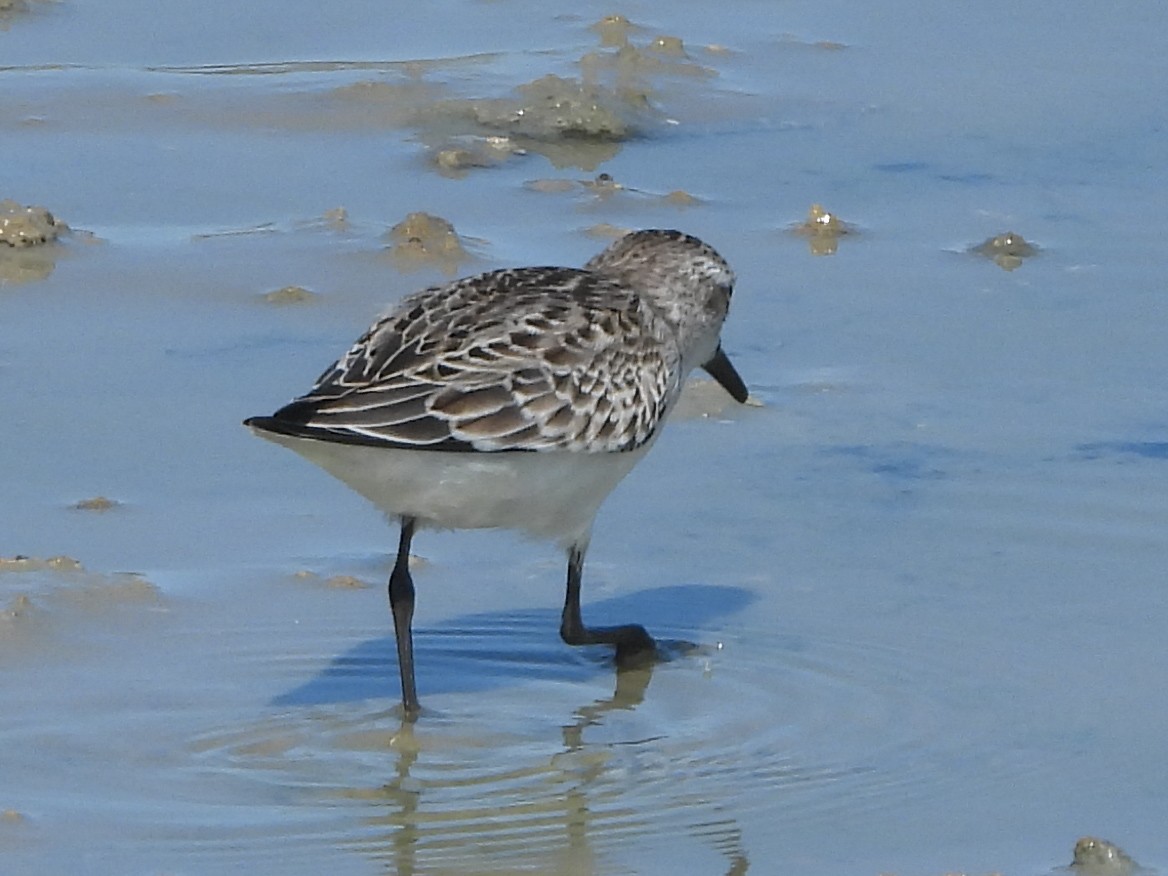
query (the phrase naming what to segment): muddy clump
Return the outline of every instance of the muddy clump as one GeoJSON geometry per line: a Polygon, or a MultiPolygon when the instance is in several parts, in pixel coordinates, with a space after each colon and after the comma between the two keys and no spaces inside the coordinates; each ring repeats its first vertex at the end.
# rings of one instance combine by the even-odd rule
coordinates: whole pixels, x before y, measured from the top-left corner
{"type": "Polygon", "coordinates": [[[644,110],[649,109],[651,99],[660,94],[661,87],[668,80],[690,83],[694,80],[712,79],[718,75],[716,70],[694,61],[690,56],[681,37],[661,35],[641,47],[629,42],[611,51],[595,51],[584,54],[579,61],[584,81],[611,81],[615,91],[626,99],[631,106],[644,110]]]}
{"type": "Polygon", "coordinates": [[[431,160],[440,173],[446,176],[460,178],[471,169],[497,167],[513,157],[525,156],[528,151],[520,147],[508,136],[480,136],[466,135],[451,138],[431,149],[430,154],[431,160]]]}
{"type": "Polygon", "coordinates": [[[73,509],[98,513],[102,513],[110,511],[120,507],[121,503],[104,496],[99,495],[91,498],[80,500],[71,506],[73,509]]]}
{"type": "Polygon", "coordinates": [[[1074,848],[1072,864],[1067,868],[1078,876],[1133,876],[1147,872],[1117,845],[1106,840],[1094,837],[1083,837],[1078,840],[1074,848]]]}
{"type": "Polygon", "coordinates": [[[661,196],[661,200],[665,203],[675,207],[686,208],[697,206],[703,203],[701,199],[683,190],[678,189],[661,196]]]}
{"type": "Polygon", "coordinates": [[[389,255],[395,266],[404,271],[412,271],[430,267],[437,267],[447,273],[454,273],[460,264],[470,258],[452,224],[448,220],[423,212],[414,212],[390,229],[385,236],[389,243],[389,255]]]}
{"type": "Polygon", "coordinates": [[[629,44],[629,37],[637,28],[624,15],[614,14],[605,17],[590,27],[597,34],[602,47],[618,48],[629,44]]]}
{"type": "Polygon", "coordinates": [[[67,225],[54,217],[46,208],[37,206],[23,206],[11,199],[0,200],[0,244],[5,244],[13,248],[22,248],[42,245],[56,240],[70,229],[67,225]]]}
{"type": "Polygon", "coordinates": [[[605,241],[606,244],[623,236],[634,229],[614,225],[610,223],[602,222],[588,227],[582,230],[587,236],[605,241]]]}
{"type": "Polygon", "coordinates": [[[69,233],[70,228],[45,208],[37,206],[24,206],[11,199],[0,200],[0,284],[17,284],[46,279],[55,268],[57,253],[54,244],[62,235],[69,233]]]}
{"type": "Polygon", "coordinates": [[[264,303],[281,306],[298,305],[310,303],[318,299],[319,295],[304,287],[296,285],[291,285],[262,294],[261,299],[264,303]]]}
{"type": "Polygon", "coordinates": [[[1012,231],[1008,231],[990,238],[979,244],[969,248],[970,252],[988,258],[1004,270],[1011,271],[1021,266],[1023,260],[1037,254],[1038,248],[1028,242],[1020,235],[1012,231]]]}
{"type": "Polygon", "coordinates": [[[657,37],[650,42],[647,47],[648,50],[666,56],[676,58],[681,58],[688,57],[683,42],[680,38],[672,36],[663,35],[657,37]]]}
{"type": "Polygon", "coordinates": [[[10,557],[0,557],[0,573],[9,572],[21,572],[44,571],[63,572],[81,571],[83,567],[78,560],[64,555],[53,556],[48,558],[40,558],[17,554],[10,557]]]}
{"type": "Polygon", "coordinates": [[[324,586],[333,589],[353,590],[351,589],[366,589],[372,586],[355,576],[338,574],[331,576],[325,580],[324,586]]]}
{"type": "MultiPolygon", "coordinates": [[[[654,104],[669,97],[669,80],[682,83],[681,94],[692,93],[692,80],[717,76],[716,71],[692,61],[680,37],[662,35],[636,45],[631,36],[642,30],[618,14],[604,18],[592,28],[599,37],[600,47],[581,54],[577,62],[578,75],[560,75],[550,72],[515,88],[509,95],[415,101],[403,122],[419,129],[418,139],[427,145],[431,163],[443,175],[460,176],[473,169],[494,166],[519,155],[540,154],[559,167],[573,166],[591,171],[617,153],[623,143],[676,123],[654,104]]],[[[348,87],[351,95],[365,101],[377,98],[379,88],[387,93],[385,104],[403,105],[395,87],[380,82],[348,87]]]]}
{"type": "Polygon", "coordinates": [[[837,216],[819,204],[812,204],[806,219],[790,229],[792,233],[807,239],[811,254],[818,256],[833,255],[837,251],[840,238],[855,233],[854,229],[837,216]]]}
{"type": "Polygon", "coordinates": [[[620,93],[605,86],[549,74],[517,88],[518,99],[492,99],[469,102],[468,108],[477,124],[504,131],[512,136],[544,141],[568,138],[587,140],[625,141],[637,130],[634,108],[640,105],[644,98],[620,93]]]}

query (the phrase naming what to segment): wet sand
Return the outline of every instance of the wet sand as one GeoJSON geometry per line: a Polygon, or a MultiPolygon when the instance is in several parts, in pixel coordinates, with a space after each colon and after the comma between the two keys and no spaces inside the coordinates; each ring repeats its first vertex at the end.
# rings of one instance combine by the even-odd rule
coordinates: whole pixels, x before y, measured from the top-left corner
{"type": "Polygon", "coordinates": [[[1163,574],[1168,518],[1168,349],[1163,342],[1165,226],[1154,170],[1162,155],[1160,9],[988,4],[954,13],[834,4],[641,7],[560,14],[535,3],[443,4],[390,12],[370,2],[330,13],[298,4],[202,5],[161,15],[141,4],[83,5],[34,1],[0,6],[0,200],[28,223],[0,235],[0,390],[5,488],[0,513],[0,872],[504,873],[1121,874],[1165,868],[1163,574]],[[695,385],[657,446],[600,511],[583,592],[589,622],[643,621],[655,634],[703,645],[649,672],[615,673],[605,653],[567,649],[557,638],[563,571],[558,551],[502,533],[427,533],[416,541],[418,679],[426,711],[415,727],[401,722],[385,585],[396,537],[374,509],[314,468],[255,439],[238,423],[303,389],[391,300],[448,277],[510,264],[581,264],[623,228],[676,226],[711,241],[740,276],[724,339],[759,406],[725,406],[714,387],[695,385]]]}

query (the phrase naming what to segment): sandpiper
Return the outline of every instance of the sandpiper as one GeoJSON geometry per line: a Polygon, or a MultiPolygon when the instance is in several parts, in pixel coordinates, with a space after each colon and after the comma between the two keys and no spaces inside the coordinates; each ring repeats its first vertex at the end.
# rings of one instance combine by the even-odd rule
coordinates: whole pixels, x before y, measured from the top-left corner
{"type": "Polygon", "coordinates": [[[419,528],[509,528],[557,541],[567,553],[567,590],[559,634],[568,645],[611,644],[621,665],[653,657],[656,642],[640,624],[586,628],[579,609],[582,569],[595,513],[609,493],[651,447],[689,372],[700,365],[739,403],[747,400],[747,388],[721,348],[720,335],[736,276],[716,250],[692,236],[673,230],[644,230],[624,235],[581,268],[527,267],[491,271],[412,294],[379,319],[303,395],[271,414],[244,421],[258,434],[293,449],[349,485],[400,523],[399,547],[388,585],[406,715],[416,715],[419,708],[414,676],[412,630],[415,590],[408,566],[412,538],[419,528]]]}

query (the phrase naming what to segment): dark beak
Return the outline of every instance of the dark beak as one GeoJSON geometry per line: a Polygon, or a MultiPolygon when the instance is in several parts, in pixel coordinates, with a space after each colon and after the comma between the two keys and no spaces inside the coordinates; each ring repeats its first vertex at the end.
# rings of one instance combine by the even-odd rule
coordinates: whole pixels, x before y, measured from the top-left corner
{"type": "Polygon", "coordinates": [[[719,345],[719,347],[712,358],[701,367],[739,403],[745,403],[749,395],[748,390],[742,379],[719,345]]]}

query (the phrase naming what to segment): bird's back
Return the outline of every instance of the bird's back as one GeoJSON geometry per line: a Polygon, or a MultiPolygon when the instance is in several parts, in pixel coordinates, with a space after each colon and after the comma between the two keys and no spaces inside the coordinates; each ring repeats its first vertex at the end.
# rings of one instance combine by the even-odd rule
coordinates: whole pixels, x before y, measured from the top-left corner
{"type": "Polygon", "coordinates": [[[248,424],[270,432],[325,441],[386,447],[468,452],[547,451],[621,452],[644,446],[656,432],[680,388],[680,355],[672,329],[636,290],[615,279],[591,271],[567,268],[533,267],[490,272],[412,294],[372,326],[347,353],[325,371],[308,393],[268,417],[253,418],[248,424]]]}

